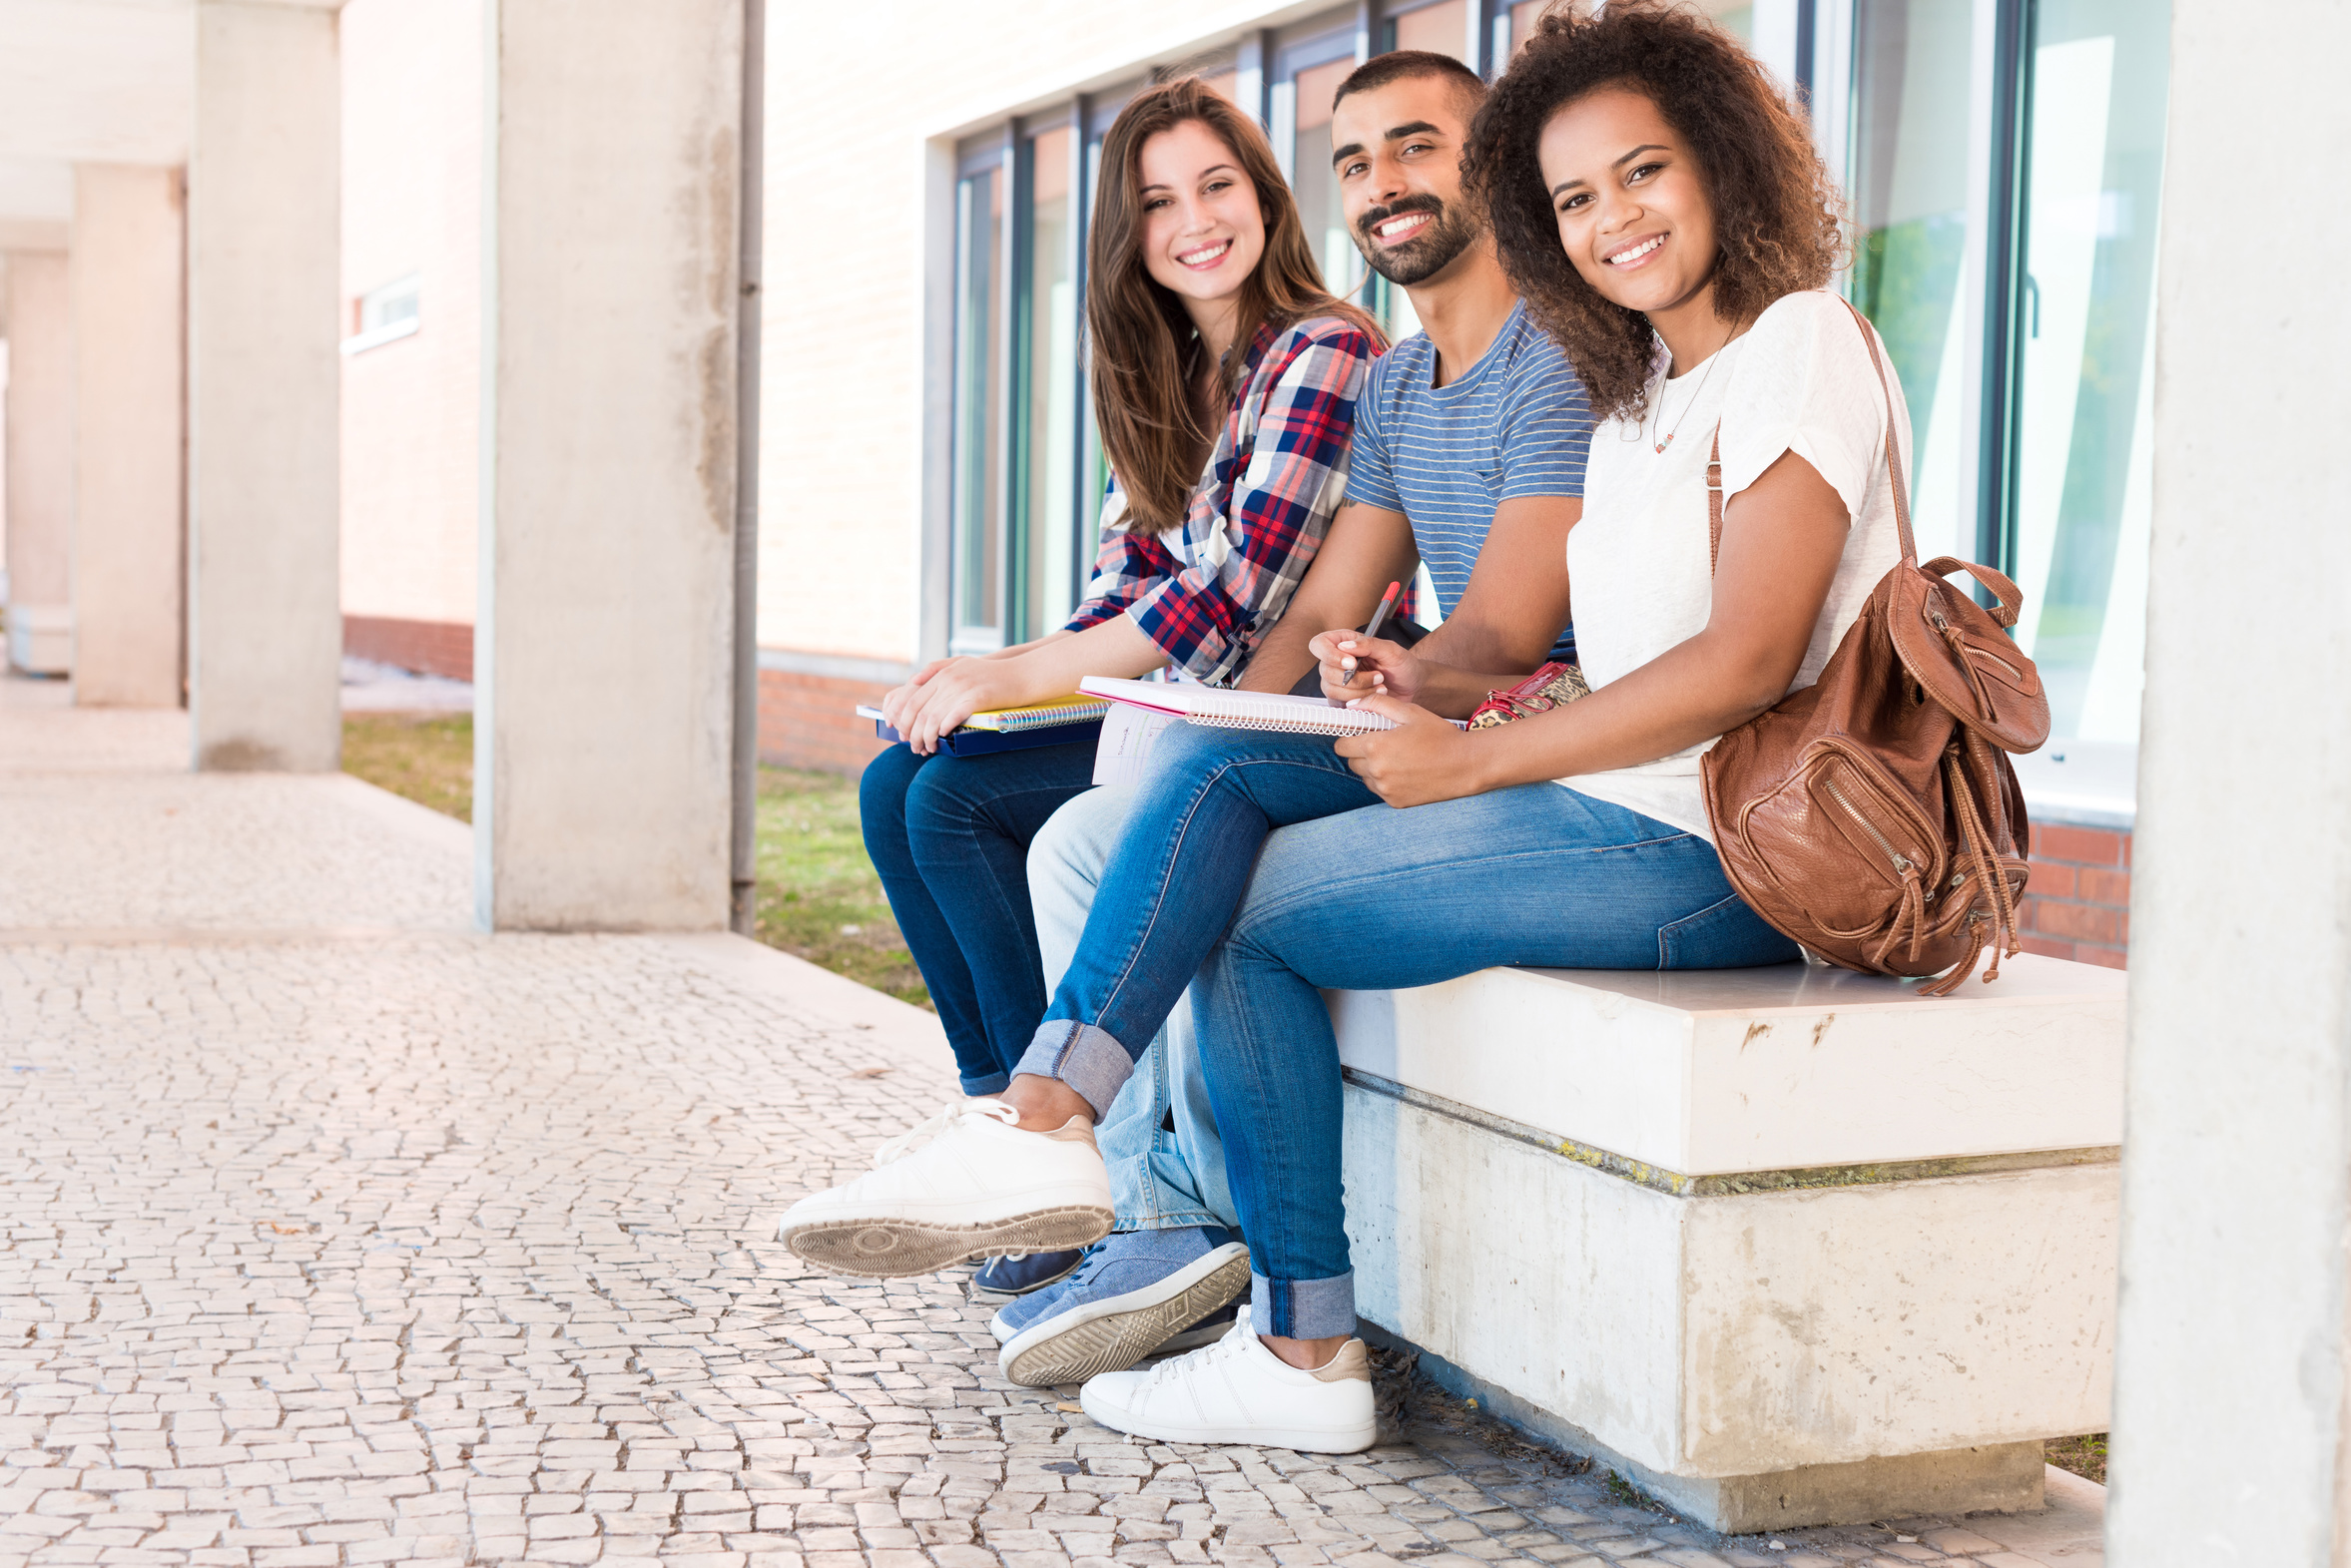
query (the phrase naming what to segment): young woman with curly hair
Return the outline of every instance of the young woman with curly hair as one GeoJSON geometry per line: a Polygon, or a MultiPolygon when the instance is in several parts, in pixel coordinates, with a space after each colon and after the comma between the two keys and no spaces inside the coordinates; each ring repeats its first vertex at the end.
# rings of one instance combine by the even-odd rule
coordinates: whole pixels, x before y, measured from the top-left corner
{"type": "MultiPolygon", "coordinates": [[[[1320,991],[1429,985],[1494,965],[1699,969],[1793,961],[1798,950],[1740,899],[1724,875],[1700,793],[1699,757],[1715,741],[1814,679],[1899,550],[1884,443],[1888,413],[1865,330],[1824,284],[1836,256],[1837,204],[1796,109],[1732,37],[1692,13],[1638,0],[1612,0],[1599,18],[1549,15],[1478,114],[1470,149],[1505,268],[1584,376],[1597,412],[1582,512],[1565,549],[1588,697],[1493,730],[1464,732],[1413,701],[1436,683],[1411,651],[1342,632],[1315,640],[1333,690],[1346,654],[1383,689],[1356,701],[1398,727],[1337,743],[1336,754],[1380,802],[1275,828],[1254,857],[1212,852],[1225,826],[1153,795],[1163,780],[1198,783],[1194,750],[1246,751],[1252,741],[1179,726],[1163,738],[1142,802],[1185,824],[1180,852],[1123,840],[1096,897],[1156,905],[1154,932],[1099,1018],[1047,1022],[1005,1096],[1018,1126],[945,1133],[928,1158],[973,1167],[973,1149],[1028,1139],[1039,1159],[999,1161],[1033,1183],[1050,1158],[1082,1165],[1078,1137],[1182,985],[1190,981],[1197,1044],[1255,1274],[1247,1314],[1222,1342],[1150,1370],[1096,1375],[1082,1396],[1096,1421],[1159,1440],[1254,1442],[1344,1452],[1374,1441],[1373,1399],[1359,1344],[1341,1179],[1342,1100],[1338,1053],[1320,991]],[[1726,520],[1710,567],[1707,466],[1718,433],[1726,520]]],[[[970,1216],[1046,1199],[991,1173],[955,1188],[970,1216]]],[[[1904,437],[1909,423],[1897,390],[1891,416],[1904,437]]]]}

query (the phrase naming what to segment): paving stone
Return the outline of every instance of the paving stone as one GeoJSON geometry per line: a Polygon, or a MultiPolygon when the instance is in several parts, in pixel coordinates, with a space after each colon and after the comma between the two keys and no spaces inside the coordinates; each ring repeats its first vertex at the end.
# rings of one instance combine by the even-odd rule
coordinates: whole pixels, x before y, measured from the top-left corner
{"type": "MultiPolygon", "coordinates": [[[[1616,1561],[1841,1568],[1897,1545],[1888,1530],[1794,1532],[1780,1552],[1714,1540],[1537,1458],[1504,1459],[1461,1430],[1414,1429],[1356,1457],[1125,1441],[1072,1409],[1074,1391],[1010,1388],[965,1270],[907,1283],[824,1278],[766,1238],[782,1206],[864,1169],[875,1147],[955,1093],[946,1052],[908,1056],[800,993],[661,937],[474,934],[465,830],[344,779],[184,774],[185,716],[49,712],[32,725],[0,682],[0,1170],[12,1203],[0,1264],[0,1567],[362,1568],[656,1560],[673,1568],[1469,1567],[1499,1560],[1594,1568],[1616,1561]]],[[[2025,1561],[1938,1520],[1904,1532],[1998,1568],[2025,1561]]]]}

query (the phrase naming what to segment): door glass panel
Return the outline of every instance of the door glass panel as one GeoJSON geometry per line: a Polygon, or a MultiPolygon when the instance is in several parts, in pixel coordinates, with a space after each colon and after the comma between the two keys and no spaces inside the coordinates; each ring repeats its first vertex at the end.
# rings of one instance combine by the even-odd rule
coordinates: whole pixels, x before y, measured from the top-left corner
{"type": "Polygon", "coordinates": [[[1025,526],[1023,622],[1012,634],[1024,640],[1055,629],[1067,620],[1074,603],[1076,393],[1076,292],[1071,271],[1071,228],[1074,212],[1071,188],[1071,129],[1063,127],[1036,136],[1030,141],[1031,207],[1029,215],[1025,386],[1025,526]]]}
{"type": "Polygon", "coordinates": [[[998,170],[986,170],[958,181],[956,215],[955,419],[953,449],[954,626],[949,645],[955,653],[987,652],[1002,645],[997,446],[998,386],[1003,352],[1001,306],[995,283],[1002,241],[1002,179],[998,170]]]}
{"type": "Polygon", "coordinates": [[[2024,269],[2017,315],[2020,361],[2013,533],[2016,574],[2029,606],[2020,634],[2050,690],[2054,737],[2105,743],[2135,743],[2140,698],[2151,473],[2151,374],[2156,223],[2167,85],[2169,7],[2162,0],[2043,0],[2037,5],[2024,176],[2024,269]]]}
{"type": "Polygon", "coordinates": [[[1980,90],[1972,67],[1975,0],[1859,0],[1856,16],[1852,193],[1858,233],[1851,286],[1854,299],[1884,337],[1907,398],[1913,427],[1913,509],[1921,556],[1977,554],[1972,502],[1978,453],[1970,398],[1982,382],[1971,372],[1983,328],[1968,303],[1982,293],[1983,216],[1971,188],[1971,110],[1980,90]]]}
{"type": "Polygon", "coordinates": [[[1325,284],[1334,293],[1347,297],[1361,286],[1365,269],[1346,223],[1339,188],[1333,172],[1330,127],[1336,90],[1357,65],[1352,56],[1347,56],[1298,72],[1295,78],[1295,128],[1292,163],[1295,192],[1309,248],[1320,266],[1325,284]]]}

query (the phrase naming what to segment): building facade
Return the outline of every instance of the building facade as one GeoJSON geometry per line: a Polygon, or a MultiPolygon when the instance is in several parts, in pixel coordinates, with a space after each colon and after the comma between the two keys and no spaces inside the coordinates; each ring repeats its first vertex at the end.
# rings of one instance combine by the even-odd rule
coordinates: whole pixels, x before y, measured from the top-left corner
{"type": "MultiPolygon", "coordinates": [[[[933,656],[990,650],[1053,628],[1082,593],[1104,473],[1090,421],[1080,324],[1086,228],[1102,133],[1136,89],[1196,72],[1263,123],[1298,194],[1328,279],[1410,330],[1402,296],[1370,280],[1339,216],[1325,146],[1332,90],[1358,61],[1389,48],[1442,49],[1491,75],[1532,27],[1542,0],[1410,0],[1171,7],[1132,0],[1033,0],[1016,8],[905,0],[890,11],[888,59],[870,65],[874,17],[851,6],[769,7],[760,449],[760,750],[773,762],[854,771],[876,747],[852,711],[933,656]]],[[[2154,254],[2170,49],[2165,0],[1707,0],[1708,9],[1811,103],[1820,150],[1849,193],[1855,260],[1839,282],[1885,333],[1913,409],[1921,549],[1999,564],[2028,596],[2020,637],[2051,686],[2055,738],[2023,768],[2042,838],[2030,917],[2036,949],[2113,963],[2124,954],[2150,514],[2154,254]]],[[[478,586],[483,362],[483,0],[349,0],[336,17],[342,82],[340,593],[346,651],[438,674],[471,675],[478,586]]],[[[68,613],[37,550],[11,547],[17,643],[68,613]]],[[[14,251],[15,335],[35,347],[46,315],[47,252],[14,251]]],[[[9,489],[24,516],[63,490],[27,452],[9,489]]],[[[21,360],[12,418],[37,421],[38,354],[21,360]]]]}
{"type": "MultiPolygon", "coordinates": [[[[1267,126],[1336,288],[1363,287],[1366,272],[1338,214],[1324,140],[1333,89],[1357,61],[1387,48],[1439,48],[1491,74],[1527,34],[1541,4],[1422,0],[1411,4],[1226,9],[1184,18],[1144,5],[1026,6],[1016,27],[988,12],[927,7],[882,89],[833,75],[863,30],[850,14],[796,18],[797,50],[772,55],[768,243],[786,277],[766,312],[762,645],[773,756],[846,767],[873,750],[848,711],[927,657],[986,650],[1051,629],[1081,591],[1102,477],[1077,330],[1086,213],[1101,135],[1127,97],[1151,80],[1196,71],[1267,126]],[[813,99],[817,129],[785,154],[775,137],[813,99]]],[[[1848,190],[1856,254],[1840,283],[1885,334],[1913,410],[1920,549],[1994,563],[2019,580],[2029,607],[2017,634],[2050,683],[2054,740],[2023,766],[2044,841],[2030,917],[2036,950],[2115,964],[2124,954],[2150,508],[2153,288],[2169,45],[2168,6],[2119,0],[1767,0],[1710,9],[1812,103],[1819,147],[1848,190]]]]}

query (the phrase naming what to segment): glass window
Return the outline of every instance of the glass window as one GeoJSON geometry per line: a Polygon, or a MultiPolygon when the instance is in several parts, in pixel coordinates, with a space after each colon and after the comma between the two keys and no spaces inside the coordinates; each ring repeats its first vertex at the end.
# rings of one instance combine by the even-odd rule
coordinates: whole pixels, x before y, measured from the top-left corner
{"type": "Polygon", "coordinates": [[[1011,638],[1022,641],[1055,630],[1067,620],[1075,604],[1078,550],[1077,391],[1076,339],[1078,299],[1073,267],[1076,209],[1072,187],[1073,131],[1065,125],[1029,138],[1024,149],[1029,197],[1024,247],[1022,378],[1022,504],[1020,602],[1011,638]]]}
{"type": "Polygon", "coordinates": [[[1469,10],[1467,0],[1439,0],[1439,2],[1393,17],[1390,47],[1397,50],[1418,50],[1446,54],[1470,64],[1467,45],[1469,10]]]}
{"type": "Polygon", "coordinates": [[[1004,182],[1001,169],[984,169],[959,180],[956,193],[955,415],[951,456],[953,565],[951,651],[959,654],[989,652],[1002,646],[998,441],[999,379],[1003,353],[1002,304],[996,284],[1002,248],[1004,182]]]}
{"type": "Polygon", "coordinates": [[[1345,218],[1339,186],[1333,173],[1330,127],[1336,90],[1358,64],[1352,54],[1298,71],[1295,77],[1295,128],[1291,162],[1293,184],[1309,246],[1320,265],[1326,286],[1338,295],[1349,295],[1362,284],[1365,269],[1345,218]]]}
{"type": "Polygon", "coordinates": [[[1972,108],[1985,86],[1974,79],[1974,0],[1860,0],[1855,12],[1856,101],[1850,186],[1858,234],[1850,288],[1885,338],[1906,395],[1913,423],[1913,509],[1922,556],[1977,556],[1975,468],[1979,458],[1971,393],[1982,384],[1968,373],[1981,354],[1982,317],[1968,307],[1983,291],[1984,211],[1971,194],[1972,108]]]}
{"type": "Polygon", "coordinates": [[[1535,25],[1551,0],[1519,0],[1509,7],[1510,46],[1513,53],[1531,37],[1535,25]]]}
{"type": "Polygon", "coordinates": [[[1921,552],[1990,560],[2016,578],[2028,602],[2017,640],[2037,661],[2051,698],[2053,743],[2028,766],[2029,787],[2127,800],[2141,690],[2151,467],[2151,361],[2155,243],[2167,77],[2168,5],[2140,0],[2040,0],[1982,28],[1983,0],[1858,0],[1854,13],[1851,189],[1859,230],[1852,293],[1884,333],[1908,395],[1914,426],[1915,508],[1921,552]]]}
{"type": "Polygon", "coordinates": [[[2168,74],[2169,6],[2159,0],[2038,0],[2030,65],[2031,107],[2022,163],[2023,271],[2016,313],[2019,353],[2011,562],[2029,607],[2019,636],[2050,690],[2054,738],[2135,743],[2141,688],[2151,472],[2151,382],[2157,216],[2168,74]]]}

